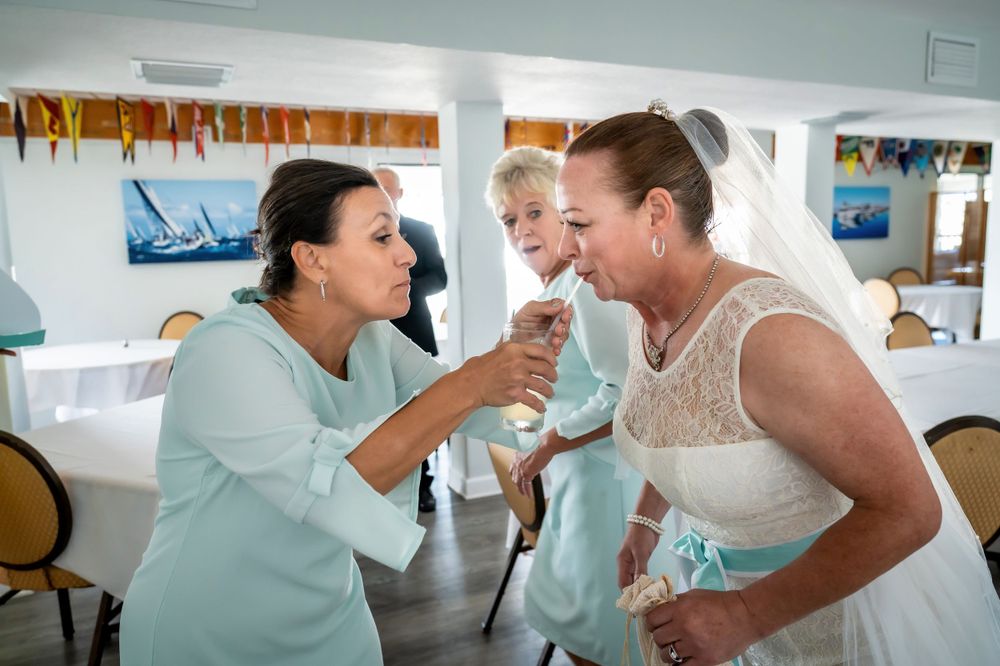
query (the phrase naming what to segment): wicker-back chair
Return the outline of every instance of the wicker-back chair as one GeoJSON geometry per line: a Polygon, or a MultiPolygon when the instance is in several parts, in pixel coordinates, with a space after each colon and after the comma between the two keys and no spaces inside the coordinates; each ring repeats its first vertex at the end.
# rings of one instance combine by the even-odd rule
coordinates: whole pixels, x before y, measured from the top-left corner
{"type": "Polygon", "coordinates": [[[159,339],[182,340],[188,331],[205,318],[201,315],[191,311],[180,311],[171,315],[166,319],[161,327],[159,334],[159,339]]]}
{"type": "Polygon", "coordinates": [[[912,312],[905,311],[898,313],[891,318],[893,330],[886,339],[888,349],[898,349],[922,346],[930,346],[934,344],[932,330],[920,316],[912,312]]]}
{"type": "MultiPolygon", "coordinates": [[[[51,563],[62,553],[70,539],[73,520],[68,494],[59,476],[41,454],[29,444],[11,433],[0,431],[0,583],[12,589],[0,597],[0,607],[23,590],[38,592],[57,591],[63,636],[69,642],[75,633],[69,596],[69,589],[93,587],[91,582],[51,563]]],[[[109,623],[118,613],[100,612],[92,643],[89,664],[95,666],[100,663],[104,647],[110,635],[118,627],[109,623]]],[[[101,612],[112,597],[104,593],[101,604],[101,612]]]]}
{"type": "MultiPolygon", "coordinates": [[[[483,633],[489,633],[496,615],[514,566],[520,554],[532,550],[536,545],[545,514],[546,506],[541,475],[536,476],[532,481],[532,491],[530,495],[522,495],[513,481],[510,470],[515,454],[514,450],[495,443],[488,443],[488,452],[504,497],[515,516],[521,524],[508,555],[506,566],[489,612],[481,624],[483,633]]],[[[553,643],[547,641],[538,662],[539,666],[543,666],[551,660],[555,647],[553,643]]]]}
{"type": "Polygon", "coordinates": [[[925,284],[925,280],[918,270],[908,267],[901,267],[892,271],[886,280],[895,286],[904,286],[925,284]]]}
{"type": "MultiPolygon", "coordinates": [[[[951,419],[932,428],[925,433],[925,438],[985,550],[1000,537],[1000,421],[984,416],[964,416],[951,419]]],[[[987,558],[1000,564],[1000,554],[986,550],[987,558]]]]}

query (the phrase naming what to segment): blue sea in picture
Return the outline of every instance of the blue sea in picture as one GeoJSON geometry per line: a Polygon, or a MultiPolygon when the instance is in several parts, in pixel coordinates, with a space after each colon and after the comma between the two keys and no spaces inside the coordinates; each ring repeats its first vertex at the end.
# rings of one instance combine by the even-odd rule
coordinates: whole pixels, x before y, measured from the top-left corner
{"type": "Polygon", "coordinates": [[[834,212],[832,224],[833,239],[884,238],[888,237],[890,202],[890,187],[834,187],[834,212]]]}
{"type": "Polygon", "coordinates": [[[256,226],[257,206],[255,183],[248,180],[122,180],[126,227],[126,237],[130,264],[190,261],[241,260],[254,259],[253,240],[249,234],[256,226]]]}

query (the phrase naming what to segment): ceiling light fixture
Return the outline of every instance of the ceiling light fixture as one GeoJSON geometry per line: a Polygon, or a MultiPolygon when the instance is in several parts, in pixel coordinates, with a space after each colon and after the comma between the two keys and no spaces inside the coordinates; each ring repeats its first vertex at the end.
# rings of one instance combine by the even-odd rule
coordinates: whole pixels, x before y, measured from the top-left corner
{"type": "Polygon", "coordinates": [[[229,65],[193,63],[132,58],[131,63],[133,72],[137,79],[141,79],[152,84],[162,84],[208,86],[218,86],[231,81],[236,67],[229,65]]]}

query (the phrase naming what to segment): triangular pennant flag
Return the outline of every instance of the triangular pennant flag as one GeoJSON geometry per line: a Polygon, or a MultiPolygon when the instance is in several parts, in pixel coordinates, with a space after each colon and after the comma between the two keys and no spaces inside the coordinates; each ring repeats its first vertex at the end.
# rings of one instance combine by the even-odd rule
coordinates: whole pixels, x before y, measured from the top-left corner
{"type": "Polygon", "coordinates": [[[82,101],[78,99],[66,96],[64,93],[62,99],[63,112],[73,151],[74,162],[78,162],[78,149],[82,126],[82,101]]]}
{"type": "Polygon", "coordinates": [[[134,108],[132,104],[117,96],[116,103],[118,120],[123,157],[123,162],[130,157],[133,164],[135,157],[135,127],[134,108]]]}
{"type": "Polygon", "coordinates": [[[973,149],[981,166],[982,166],[984,174],[989,174],[991,169],[991,144],[977,144],[973,149]]]}
{"type": "Polygon", "coordinates": [[[848,175],[853,176],[859,156],[859,137],[853,136],[849,137],[843,137],[840,146],[841,160],[848,175]]]}
{"type": "Polygon", "coordinates": [[[288,109],[283,104],[279,108],[280,115],[283,131],[286,156],[287,160],[290,156],[290,144],[289,115],[288,109]]]}
{"type": "Polygon", "coordinates": [[[269,162],[269,144],[270,140],[269,119],[269,112],[266,106],[261,105],[260,109],[262,128],[261,134],[265,149],[265,167],[269,162]]]}
{"type": "Polygon", "coordinates": [[[304,127],[305,139],[307,150],[307,157],[311,157],[311,127],[310,112],[308,108],[303,108],[304,116],[304,127]]]}
{"type": "Polygon", "coordinates": [[[427,145],[425,129],[425,119],[423,114],[420,115],[420,142],[422,154],[421,159],[423,167],[428,165],[427,150],[427,145]]]}
{"type": "Polygon", "coordinates": [[[908,139],[896,139],[897,160],[904,177],[906,177],[914,156],[912,148],[912,141],[908,139]]]}
{"type": "Polygon", "coordinates": [[[26,131],[27,111],[25,107],[26,99],[20,96],[14,95],[13,98],[14,102],[11,108],[11,112],[13,116],[14,129],[17,142],[20,160],[24,161],[26,142],[26,131]]]}
{"type": "Polygon", "coordinates": [[[938,176],[942,175],[945,171],[946,160],[947,158],[947,143],[943,141],[934,141],[931,149],[934,168],[938,176]]]}
{"type": "Polygon", "coordinates": [[[144,124],[144,129],[147,139],[149,153],[151,154],[151,149],[154,132],[155,118],[155,106],[145,99],[141,97],[140,104],[142,109],[144,124]]]}
{"type": "Polygon", "coordinates": [[[894,138],[885,138],[881,140],[880,151],[882,159],[883,169],[887,169],[892,166],[898,165],[897,150],[898,141],[894,138]]]}
{"type": "Polygon", "coordinates": [[[38,93],[38,99],[42,117],[43,125],[45,132],[50,144],[51,156],[52,161],[54,164],[61,126],[61,111],[60,104],[54,100],[38,93]]]}
{"type": "Polygon", "coordinates": [[[173,101],[165,98],[164,102],[166,111],[167,125],[171,141],[173,153],[173,162],[176,162],[177,155],[178,128],[177,124],[176,107],[173,101]]]}
{"type": "Polygon", "coordinates": [[[953,141],[949,143],[947,154],[947,168],[950,173],[955,174],[959,173],[963,164],[968,145],[966,142],[953,141]]]}
{"type": "Polygon", "coordinates": [[[875,163],[879,145],[878,139],[873,137],[862,137],[859,141],[858,150],[862,164],[867,175],[870,176],[875,163]]]}
{"type": "Polygon", "coordinates": [[[239,107],[239,116],[241,140],[244,157],[246,155],[247,135],[247,110],[246,106],[241,104],[239,107]]]}
{"type": "Polygon", "coordinates": [[[925,140],[914,140],[911,149],[913,153],[913,163],[922,179],[930,162],[931,151],[930,142],[925,140]]]}
{"type": "Polygon", "coordinates": [[[197,101],[192,101],[193,131],[193,137],[195,145],[195,150],[196,158],[200,157],[202,161],[205,161],[205,142],[204,119],[203,108],[197,101]]]}
{"type": "Polygon", "coordinates": [[[216,141],[220,146],[224,148],[224,132],[225,128],[224,111],[224,106],[217,102],[215,105],[215,119],[216,141]]]}
{"type": "Polygon", "coordinates": [[[573,137],[573,122],[566,122],[564,129],[563,143],[564,149],[568,147],[573,137]]]}

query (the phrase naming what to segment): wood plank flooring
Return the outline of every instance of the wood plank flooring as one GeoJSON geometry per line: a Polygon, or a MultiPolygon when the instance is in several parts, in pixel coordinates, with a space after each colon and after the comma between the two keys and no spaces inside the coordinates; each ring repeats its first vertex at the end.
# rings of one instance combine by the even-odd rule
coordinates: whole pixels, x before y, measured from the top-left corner
{"type": "MultiPolygon", "coordinates": [[[[490,606],[506,560],[505,535],[508,508],[500,496],[466,501],[448,491],[440,477],[434,481],[439,508],[433,513],[420,515],[419,520],[428,530],[425,541],[404,575],[360,557],[367,597],[379,629],[386,665],[450,666],[468,664],[479,666],[534,666],[545,641],[524,622],[522,611],[524,582],[531,563],[530,555],[520,556],[490,635],[481,634],[480,624],[490,606]]],[[[62,639],[56,594],[44,593],[17,597],[0,608],[0,666],[86,666],[101,591],[92,588],[70,592],[77,635],[69,643],[62,639]]],[[[105,666],[116,666],[119,662],[116,636],[101,662],[105,666]]],[[[551,666],[571,666],[567,656],[557,649],[551,666]]],[[[445,454],[439,457],[440,467],[447,468],[445,454]]]]}

